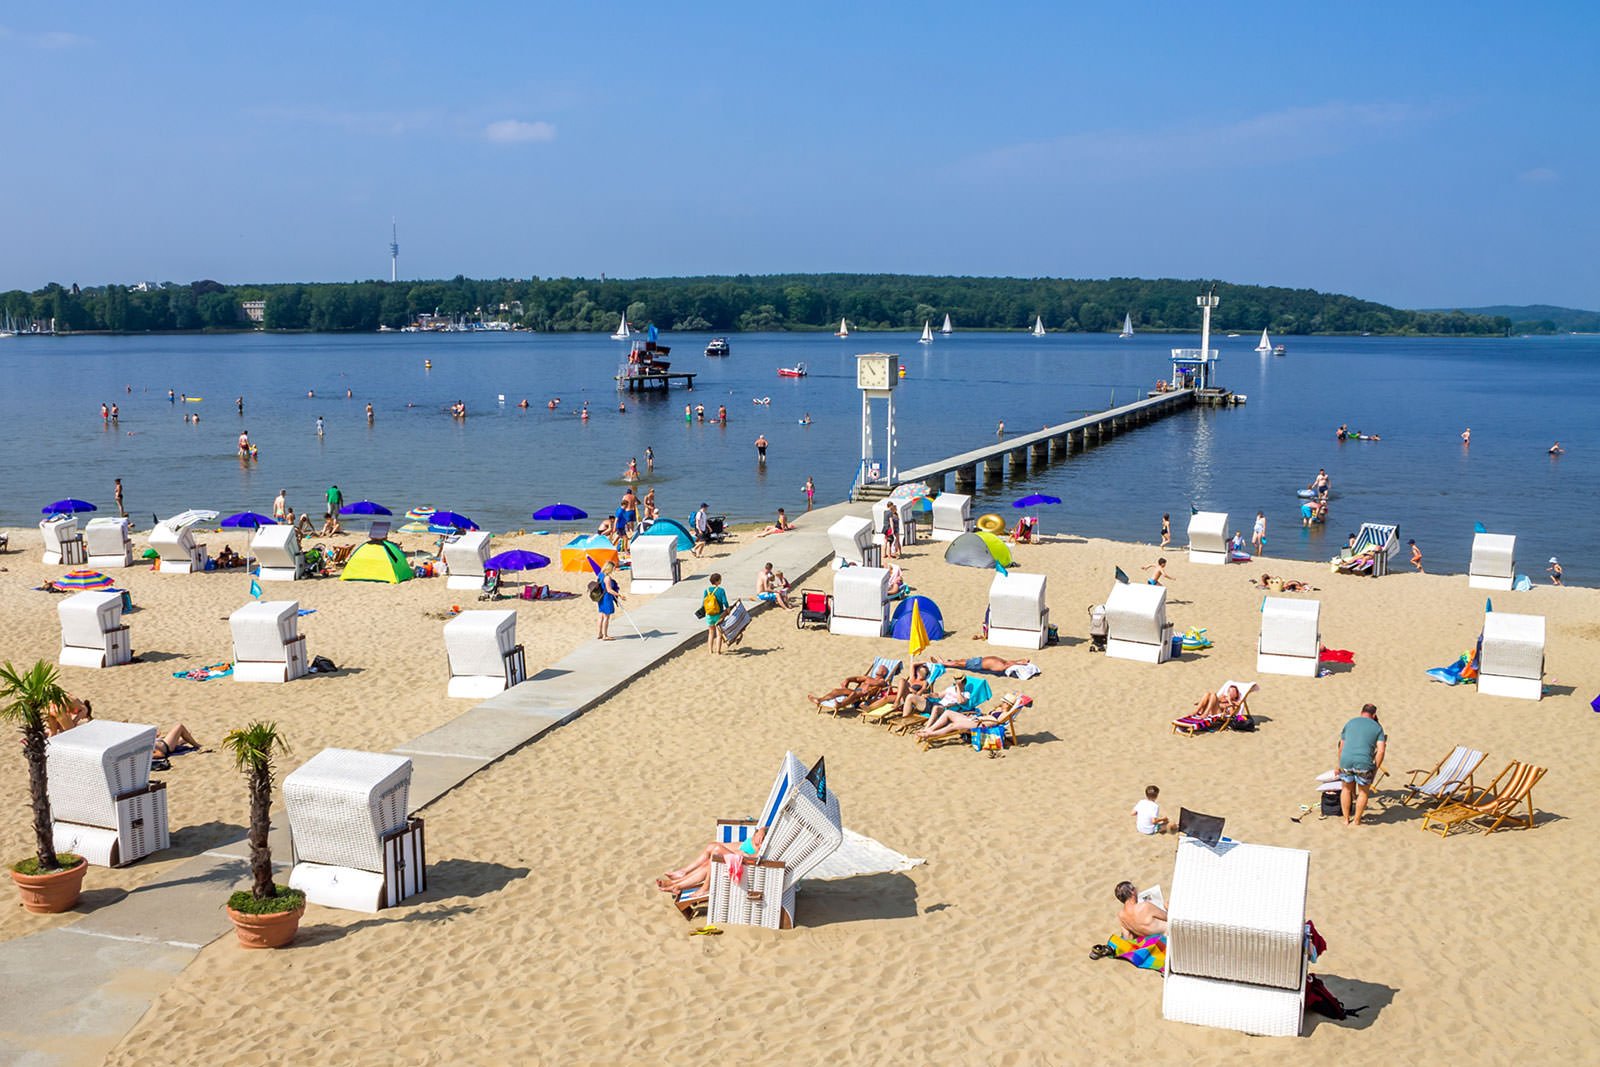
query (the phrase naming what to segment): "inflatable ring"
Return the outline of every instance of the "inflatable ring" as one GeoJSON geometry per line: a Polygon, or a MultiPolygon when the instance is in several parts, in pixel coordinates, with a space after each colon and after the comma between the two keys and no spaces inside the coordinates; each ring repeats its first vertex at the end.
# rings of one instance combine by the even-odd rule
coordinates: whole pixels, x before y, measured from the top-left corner
{"type": "Polygon", "coordinates": [[[752,403],[758,405],[770,405],[770,397],[763,397],[759,398],[752,398],[752,403]]]}
{"type": "Polygon", "coordinates": [[[992,534],[1002,534],[1006,528],[1004,519],[998,514],[990,513],[981,516],[976,523],[977,528],[992,534]]]}

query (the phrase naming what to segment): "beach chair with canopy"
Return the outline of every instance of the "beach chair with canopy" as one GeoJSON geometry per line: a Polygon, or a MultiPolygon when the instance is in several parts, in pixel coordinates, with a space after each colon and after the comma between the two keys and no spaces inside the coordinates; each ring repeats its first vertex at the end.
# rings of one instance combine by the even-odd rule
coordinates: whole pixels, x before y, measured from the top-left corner
{"type": "Polygon", "coordinates": [[[1515,579],[1515,535],[1482,532],[1475,534],[1472,545],[1469,570],[1469,588],[1508,591],[1512,590],[1515,579]]]}
{"type": "Polygon", "coordinates": [[[1228,513],[1202,511],[1191,514],[1188,526],[1189,562],[1211,565],[1222,565],[1228,563],[1228,513]]]}
{"type": "Polygon", "coordinates": [[[1263,599],[1257,661],[1257,672],[1316,678],[1321,649],[1320,630],[1320,601],[1267,596],[1263,599]]]}
{"type": "Polygon", "coordinates": [[[1351,552],[1352,558],[1370,554],[1371,568],[1362,568],[1362,572],[1374,577],[1388,575],[1390,565],[1399,548],[1397,524],[1363,523],[1351,552]]]}
{"type": "Polygon", "coordinates": [[[39,524],[43,545],[42,563],[48,566],[68,565],[81,567],[87,563],[87,552],[75,514],[52,514],[44,518],[39,524]]]}
{"type": "Polygon", "coordinates": [[[1450,754],[1443,759],[1431,770],[1420,768],[1405,772],[1412,776],[1410,782],[1401,784],[1401,804],[1408,804],[1414,799],[1444,803],[1473,787],[1473,773],[1485,758],[1485,753],[1457,745],[1450,754]]]}
{"type": "Polygon", "coordinates": [[[446,540],[443,545],[442,556],[448,572],[446,589],[467,590],[478,589],[482,586],[486,572],[486,562],[492,554],[492,535],[486,531],[467,531],[446,540]]]}
{"type": "Polygon", "coordinates": [[[513,610],[477,610],[463,612],[446,623],[443,630],[449,670],[447,696],[454,698],[484,699],[519,684],[526,679],[524,647],[516,642],[517,613],[513,610]]]}
{"type": "Polygon", "coordinates": [[[971,499],[969,495],[953,493],[941,493],[931,501],[932,524],[930,534],[931,539],[939,541],[952,541],[962,534],[972,532],[976,527],[971,512],[971,499]]]}
{"type": "Polygon", "coordinates": [[[204,571],[208,560],[207,545],[196,541],[192,528],[193,522],[173,525],[177,518],[158,523],[152,528],[149,538],[149,545],[159,554],[158,572],[165,574],[187,574],[204,571]]]}
{"type": "Polygon", "coordinates": [[[54,848],[83,856],[92,864],[111,867],[123,866],[170,845],[165,784],[150,781],[152,751],[157,735],[156,727],[96,719],[50,738],[46,753],[54,848]]]}
{"type": "Polygon", "coordinates": [[[329,748],[318,753],[283,780],[283,792],[291,839],[290,887],[304,892],[308,901],[325,906],[368,912],[395,905],[426,889],[424,826],[420,818],[408,818],[409,788],[412,775],[412,760],[399,755],[329,748]]]}
{"type": "Polygon", "coordinates": [[[1481,828],[1491,834],[1509,819],[1531,830],[1535,824],[1535,810],[1531,795],[1534,787],[1546,773],[1548,769],[1513,760],[1489,785],[1474,792],[1465,791],[1461,799],[1448,801],[1423,816],[1422,829],[1435,831],[1445,838],[1457,827],[1474,823],[1488,823],[1481,828]],[[1520,811],[1526,806],[1525,817],[1520,811]]]}
{"type": "Polygon", "coordinates": [[[828,536],[839,565],[878,567],[881,561],[881,548],[874,540],[874,532],[871,520],[861,516],[843,516],[829,527],[828,536]]]}
{"type": "Polygon", "coordinates": [[[885,544],[883,531],[887,514],[892,510],[895,514],[899,540],[901,547],[917,543],[916,520],[916,500],[908,498],[889,498],[874,502],[872,509],[872,528],[874,532],[874,542],[881,547],[885,544]]]}
{"type": "Polygon", "coordinates": [[[1483,625],[1478,666],[1477,690],[1480,694],[1538,701],[1542,696],[1542,678],[1545,655],[1546,626],[1543,616],[1490,611],[1486,613],[1483,625]]]}
{"type": "Polygon", "coordinates": [[[675,536],[651,536],[647,534],[634,538],[631,545],[630,564],[630,592],[643,595],[659,594],[668,590],[682,578],[678,556],[679,542],[675,536]]]}
{"type": "Polygon", "coordinates": [[[1310,852],[1300,850],[1241,843],[1224,838],[1211,847],[1187,835],[1178,844],[1168,910],[1167,952],[1161,1014],[1165,1019],[1265,1036],[1297,1036],[1301,1028],[1306,977],[1305,924],[1310,852]]]}
{"type": "Polygon", "coordinates": [[[306,674],[309,662],[304,635],[298,634],[299,601],[254,601],[237,609],[229,616],[234,652],[234,679],[238,682],[269,682],[280,683],[294,680],[306,674]]]}
{"type": "Polygon", "coordinates": [[[890,601],[887,592],[891,574],[885,567],[848,567],[835,573],[829,631],[836,635],[875,637],[885,636],[890,626],[890,601]]]}
{"type": "Polygon", "coordinates": [[[752,857],[713,856],[709,880],[708,922],[718,925],[746,925],[785,930],[794,926],[797,883],[843,843],[843,832],[838,796],[820,775],[811,775],[793,753],[786,753],[782,770],[757,823],[765,828],[764,838],[752,857]]]}
{"type": "Polygon", "coordinates": [[[134,559],[130,520],[124,517],[99,517],[88,520],[83,535],[88,566],[99,569],[112,568],[125,568],[133,566],[134,559]]]}
{"type": "Polygon", "coordinates": [[[996,573],[990,584],[988,603],[988,643],[996,646],[1032,649],[1044,649],[1048,637],[1049,613],[1046,597],[1046,579],[1044,575],[1012,571],[996,573]]]}
{"type": "Polygon", "coordinates": [[[248,551],[259,562],[259,580],[264,581],[295,581],[304,578],[310,572],[306,556],[298,535],[294,528],[284,524],[259,526],[252,535],[248,551]]]}
{"type": "Polygon", "coordinates": [[[1105,616],[1108,633],[1105,654],[1110,658],[1122,658],[1157,664],[1166,662],[1172,655],[1173,624],[1166,619],[1166,588],[1159,586],[1120,583],[1115,583],[1105,603],[1105,616]]]}
{"type": "Polygon", "coordinates": [[[129,628],[122,622],[123,594],[116,590],[85,591],[73,594],[57,604],[61,633],[60,664],[98,669],[128,664],[132,658],[129,628]]]}

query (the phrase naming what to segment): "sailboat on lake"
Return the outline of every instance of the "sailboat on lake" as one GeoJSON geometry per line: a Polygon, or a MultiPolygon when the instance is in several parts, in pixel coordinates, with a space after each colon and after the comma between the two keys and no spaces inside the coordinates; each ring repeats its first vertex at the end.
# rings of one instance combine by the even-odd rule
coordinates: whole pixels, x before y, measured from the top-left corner
{"type": "Polygon", "coordinates": [[[842,318],[839,329],[835,336],[842,338],[846,338],[849,336],[849,332],[846,320],[842,318]]]}
{"type": "Polygon", "coordinates": [[[1131,312],[1125,314],[1125,320],[1119,338],[1131,338],[1134,334],[1131,319],[1131,312]]]}
{"type": "Polygon", "coordinates": [[[630,333],[625,314],[624,314],[617,330],[611,335],[612,339],[619,340],[624,340],[630,338],[630,333]]]}
{"type": "Polygon", "coordinates": [[[934,340],[930,322],[925,321],[924,329],[918,343],[925,344],[932,344],[934,340]]]}
{"type": "Polygon", "coordinates": [[[946,313],[940,333],[946,336],[953,334],[953,328],[950,315],[946,313]]]}
{"type": "Polygon", "coordinates": [[[1042,337],[1047,334],[1042,322],[1042,316],[1036,316],[1036,321],[1030,333],[1036,337],[1042,337]]]}
{"type": "Polygon", "coordinates": [[[1273,347],[1269,337],[1268,330],[1264,328],[1258,345],[1256,346],[1255,351],[1262,354],[1268,354],[1272,352],[1273,347]]]}

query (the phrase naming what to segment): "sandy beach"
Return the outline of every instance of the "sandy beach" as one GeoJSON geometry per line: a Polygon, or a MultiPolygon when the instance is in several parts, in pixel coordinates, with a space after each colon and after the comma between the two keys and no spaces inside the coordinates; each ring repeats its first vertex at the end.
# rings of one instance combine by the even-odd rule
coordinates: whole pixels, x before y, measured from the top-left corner
{"type": "MultiPolygon", "coordinates": [[[[1444,1055],[1464,1062],[1497,1062],[1533,1052],[1580,1055],[1597,1035],[1595,992],[1573,972],[1600,936],[1569,916],[1600,872],[1582,814],[1600,802],[1590,696],[1600,662],[1600,593],[1574,588],[1496,595],[1497,607],[1548,617],[1547,697],[1537,705],[1434,684],[1423,670],[1449,662],[1476,639],[1485,598],[1460,576],[1345,577],[1311,564],[1266,561],[1265,568],[1319,586],[1325,644],[1355,652],[1354,668],[1317,680],[1267,676],[1250,704],[1262,723],[1257,733],[1176,737],[1167,724],[1205,689],[1254,674],[1261,566],[1199,567],[1170,549],[1169,616],[1179,627],[1205,626],[1216,647],[1155,668],[1088,652],[1085,606],[1103,601],[1113,572],[1155,561],[1154,547],[1063,537],[1018,550],[1020,568],[1049,574],[1052,615],[1064,640],[1035,656],[1044,673],[1020,687],[1037,701],[1021,722],[1022,745],[993,760],[958,745],[923,752],[907,737],[811,711],[803,696],[904,647],[903,641],[832,637],[774,610],[755,620],[741,649],[717,659],[697,649],[668,662],[575,722],[487,769],[427,809],[430,891],[377,917],[311,907],[292,949],[248,954],[225,938],[206,948],[109,1058],[120,1065],[210,1059],[259,1064],[316,1055],[357,1062],[381,1045],[402,1062],[652,1063],[707,1043],[754,1042],[844,1062],[1260,1062],[1313,1052],[1319,1057],[1444,1055]],[[1331,944],[1315,971],[1360,1019],[1307,1018],[1305,1045],[1162,1022],[1159,977],[1115,961],[1090,962],[1087,949],[1115,929],[1114,883],[1169,884],[1175,839],[1136,835],[1128,809],[1154,783],[1169,815],[1182,806],[1225,816],[1230,837],[1312,850],[1309,912],[1331,944]],[[803,888],[796,930],[697,937],[650,882],[707,841],[713,819],[756,809],[785,749],[826,760],[848,826],[927,863],[910,871],[803,888]],[[1487,750],[1489,777],[1513,757],[1551,768],[1535,792],[1540,824],[1531,832],[1421,834],[1417,811],[1381,801],[1359,830],[1299,810],[1316,803],[1313,776],[1333,766],[1338,728],[1366,700],[1378,704],[1390,739],[1387,788],[1463,743],[1487,750]],[[241,1012],[241,984],[275,991],[272,1011],[241,1012]]],[[[329,743],[381,748],[465,708],[445,699],[435,610],[454,600],[436,580],[394,588],[304,583],[312,648],[362,672],[281,687],[175,682],[169,672],[216,656],[241,578],[182,579],[133,572],[135,649],[179,657],[103,673],[69,670],[66,680],[108,718],[187,721],[206,742],[249,715],[277,717],[296,748],[284,771],[329,743]]],[[[178,758],[168,778],[182,855],[238,835],[244,789],[216,752],[178,758]]],[[[911,584],[940,603],[951,631],[935,655],[974,656],[989,572],[949,566],[925,543],[903,560],[911,584]]],[[[26,591],[44,571],[15,552],[6,556],[0,634],[13,660],[53,654],[52,597],[26,591]]],[[[586,602],[519,605],[545,660],[587,638],[594,620],[586,602]]],[[[165,860],[90,874],[88,905],[158,873],[165,860]]],[[[0,935],[10,938],[50,923],[9,908],[0,935]]],[[[22,776],[5,776],[0,801],[22,811],[22,776]]],[[[19,820],[0,834],[8,855],[27,847],[19,820]]]]}

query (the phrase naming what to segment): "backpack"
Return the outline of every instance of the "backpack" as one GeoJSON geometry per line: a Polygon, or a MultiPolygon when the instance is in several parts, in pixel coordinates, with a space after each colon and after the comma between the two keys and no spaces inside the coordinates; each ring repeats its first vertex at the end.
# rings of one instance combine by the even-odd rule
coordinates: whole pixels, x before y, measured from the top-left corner
{"type": "Polygon", "coordinates": [[[1357,1016],[1366,1009],[1366,1005],[1347,1009],[1332,993],[1316,974],[1308,974],[1305,989],[1305,1009],[1338,1020],[1357,1016]]]}
{"type": "Polygon", "coordinates": [[[723,609],[715,588],[708,588],[704,596],[701,609],[705,615],[713,615],[720,614],[723,609]]]}

